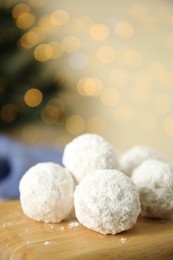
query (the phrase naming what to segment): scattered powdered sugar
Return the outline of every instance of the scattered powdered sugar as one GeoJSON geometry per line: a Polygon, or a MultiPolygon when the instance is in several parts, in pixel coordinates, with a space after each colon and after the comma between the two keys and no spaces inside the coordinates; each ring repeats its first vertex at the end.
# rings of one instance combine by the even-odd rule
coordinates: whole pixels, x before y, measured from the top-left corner
{"type": "Polygon", "coordinates": [[[53,229],[54,227],[51,223],[49,226],[50,229],[53,229]]]}
{"type": "Polygon", "coordinates": [[[64,226],[62,226],[61,225],[60,230],[64,230],[64,226]]]}
{"type": "Polygon", "coordinates": [[[2,228],[6,228],[6,224],[4,223],[2,224],[1,225],[2,228]]]}
{"type": "Polygon", "coordinates": [[[127,238],[122,237],[120,240],[123,245],[127,240],[127,238]]]}
{"type": "Polygon", "coordinates": [[[11,227],[14,226],[19,225],[25,222],[20,220],[19,221],[11,222],[2,222],[0,223],[0,227],[5,228],[11,227]]]}
{"type": "Polygon", "coordinates": [[[55,241],[50,240],[46,241],[43,243],[45,247],[46,246],[50,246],[56,244],[56,241],[55,241]]]}
{"type": "Polygon", "coordinates": [[[61,224],[59,225],[54,224],[46,224],[45,229],[50,232],[58,231],[62,231],[66,228],[61,224]]]}
{"type": "Polygon", "coordinates": [[[45,227],[46,230],[50,232],[53,232],[54,228],[54,225],[50,224],[47,224],[45,227]]]}
{"type": "Polygon", "coordinates": [[[51,243],[52,245],[52,241],[45,241],[44,244],[45,246],[49,246],[51,243]]]}
{"type": "Polygon", "coordinates": [[[80,226],[80,223],[76,220],[77,221],[72,221],[69,223],[68,224],[68,228],[72,228],[80,226]]]}

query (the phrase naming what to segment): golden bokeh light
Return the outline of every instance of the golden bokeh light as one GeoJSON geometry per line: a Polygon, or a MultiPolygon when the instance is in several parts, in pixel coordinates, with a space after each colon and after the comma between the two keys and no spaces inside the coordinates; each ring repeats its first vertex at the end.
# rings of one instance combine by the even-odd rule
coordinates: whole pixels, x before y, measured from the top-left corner
{"type": "Polygon", "coordinates": [[[93,22],[94,21],[90,18],[92,17],[87,16],[83,16],[81,17],[77,17],[74,24],[74,29],[77,31],[83,32],[84,31],[89,31],[91,26],[92,26],[93,22]]]}
{"type": "Polygon", "coordinates": [[[159,31],[159,26],[158,19],[154,17],[152,17],[148,15],[149,16],[145,15],[147,16],[143,17],[142,24],[145,31],[148,32],[153,33],[159,31]]]}
{"type": "Polygon", "coordinates": [[[65,109],[63,101],[58,98],[53,98],[49,100],[47,104],[44,108],[41,113],[42,120],[47,124],[52,124],[59,123],[61,116],[64,112],[65,109]]]}
{"type": "Polygon", "coordinates": [[[114,88],[108,87],[106,88],[105,88],[101,94],[101,100],[104,105],[109,107],[113,107],[117,105],[118,104],[120,100],[120,96],[118,91],[114,88]]]}
{"type": "Polygon", "coordinates": [[[134,114],[133,108],[129,105],[125,104],[120,104],[116,109],[114,114],[114,118],[117,123],[120,124],[126,124],[130,123],[133,118],[134,114]]]}
{"type": "Polygon", "coordinates": [[[24,96],[24,100],[27,106],[28,105],[30,107],[35,107],[41,104],[41,103],[43,99],[43,95],[41,91],[39,89],[35,88],[30,88],[32,89],[27,90],[24,96]]]}
{"type": "Polygon", "coordinates": [[[41,41],[45,39],[45,34],[44,30],[40,29],[42,28],[36,27],[32,27],[29,32],[33,32],[34,33],[39,37],[39,41],[41,41]]]}
{"type": "Polygon", "coordinates": [[[148,66],[148,72],[150,73],[151,77],[152,77],[159,80],[163,79],[165,76],[165,71],[166,73],[164,65],[160,62],[156,61],[151,62],[148,66]]]}
{"type": "Polygon", "coordinates": [[[57,9],[59,10],[55,10],[51,15],[50,18],[50,22],[55,26],[60,26],[64,25],[69,22],[70,17],[68,12],[64,10],[60,9],[57,9]]]}
{"type": "Polygon", "coordinates": [[[38,34],[34,33],[36,32],[28,31],[30,32],[25,33],[22,37],[20,41],[21,46],[24,48],[31,48],[36,45],[39,41],[39,37],[38,34]]]}
{"type": "Polygon", "coordinates": [[[60,118],[61,112],[59,108],[57,106],[53,105],[47,105],[42,112],[41,115],[43,122],[45,122],[47,124],[53,124],[57,122],[58,122],[59,118],[60,118]]]}
{"type": "Polygon", "coordinates": [[[80,39],[75,36],[71,35],[68,36],[67,36],[62,40],[62,44],[65,52],[70,53],[74,52],[80,49],[81,44],[80,39]]]}
{"type": "Polygon", "coordinates": [[[171,101],[168,96],[163,95],[159,95],[157,96],[156,96],[153,103],[155,111],[159,114],[163,115],[168,113],[171,109],[171,101]]]}
{"type": "Polygon", "coordinates": [[[97,52],[96,55],[98,60],[103,63],[111,63],[115,60],[116,56],[116,52],[111,46],[105,45],[101,47],[100,47],[97,52]]]}
{"type": "MultiPolygon", "coordinates": [[[[48,34],[50,34],[54,28],[54,26],[51,22],[50,19],[50,15],[45,15],[41,16],[41,17],[38,22],[38,28],[47,33],[48,34]]],[[[56,31],[58,30],[56,27],[56,31]]]]}
{"type": "Polygon", "coordinates": [[[63,55],[64,51],[63,45],[59,42],[54,42],[56,41],[49,43],[49,47],[50,46],[52,51],[50,52],[52,52],[50,58],[53,59],[57,59],[63,55]]]}
{"type": "Polygon", "coordinates": [[[14,121],[16,119],[18,112],[18,111],[17,107],[13,104],[7,103],[7,104],[3,106],[0,112],[1,117],[4,121],[9,123],[14,121]]]}
{"type": "Polygon", "coordinates": [[[28,126],[28,124],[24,126],[21,132],[21,136],[24,142],[28,143],[29,144],[34,144],[38,141],[40,134],[39,128],[34,124],[29,124],[28,126]]]}
{"type": "MultiPolygon", "coordinates": [[[[27,80],[37,80],[37,76],[30,72],[30,64],[34,64],[45,76],[52,77],[51,82],[57,90],[63,90],[56,93],[53,98],[46,94],[43,101],[44,88],[38,89],[41,84],[32,84],[29,90],[25,91],[22,102],[16,105],[12,104],[7,100],[6,105],[1,105],[0,117],[4,125],[9,122],[15,123],[20,117],[23,108],[33,111],[36,106],[42,121],[38,124],[44,124],[45,128],[61,132],[61,135],[55,135],[53,143],[59,145],[67,143],[75,136],[88,132],[99,134],[106,137],[111,133],[110,138],[114,144],[123,149],[135,142],[151,143],[155,146],[167,146],[166,142],[172,140],[173,134],[173,75],[172,71],[173,65],[173,12],[170,4],[160,0],[157,4],[150,2],[122,2],[109,4],[105,2],[100,9],[98,3],[71,3],[42,0],[19,1],[15,0],[5,0],[0,2],[3,8],[11,8],[4,11],[11,11],[13,25],[9,24],[8,28],[2,32],[0,42],[6,47],[11,47],[5,44],[16,40],[15,46],[17,50],[16,55],[9,54],[9,63],[4,63],[4,70],[9,68],[9,74],[18,63],[16,75],[20,68],[20,63],[22,68],[28,67],[29,77],[23,77],[27,80]],[[62,94],[62,100],[58,97],[62,94]],[[114,136],[114,128],[117,134],[114,136]],[[100,12],[95,12],[98,8],[100,12]]],[[[24,141],[32,143],[39,141],[42,132],[34,124],[22,127],[21,137],[24,141]]],[[[11,76],[4,80],[4,76],[0,78],[0,93],[2,97],[11,85],[11,76]]],[[[38,79],[45,80],[39,71],[38,79]]],[[[49,141],[47,135],[44,141],[49,141]]]]}
{"type": "Polygon", "coordinates": [[[30,13],[25,12],[21,14],[17,17],[16,22],[17,27],[21,28],[22,29],[26,29],[30,27],[34,24],[35,20],[35,16],[31,13],[30,13]]]}
{"type": "Polygon", "coordinates": [[[98,134],[103,135],[105,133],[106,129],[106,119],[102,116],[94,115],[90,117],[87,121],[87,128],[89,132],[98,134]]]}
{"type": "Polygon", "coordinates": [[[120,88],[126,86],[128,83],[129,79],[128,74],[123,70],[118,69],[111,71],[110,76],[110,82],[113,83],[114,86],[120,88]]]}
{"type": "Polygon", "coordinates": [[[163,123],[163,127],[164,131],[167,135],[173,136],[173,116],[167,116],[164,121],[163,123]]]}
{"type": "Polygon", "coordinates": [[[59,99],[61,98],[53,97],[55,98],[51,98],[48,102],[47,104],[50,105],[56,106],[59,107],[63,112],[65,108],[63,100],[59,99]]]}
{"type": "Polygon", "coordinates": [[[36,60],[40,62],[44,62],[48,60],[52,57],[54,52],[53,51],[52,47],[50,45],[46,44],[41,44],[37,46],[34,51],[34,56],[36,60]]]}
{"type": "Polygon", "coordinates": [[[83,130],[84,132],[85,126],[85,122],[83,118],[81,116],[77,115],[73,115],[69,117],[68,117],[66,121],[66,128],[69,133],[76,136],[77,135],[82,134],[83,130]]]}
{"type": "Polygon", "coordinates": [[[95,78],[89,78],[85,77],[81,79],[80,79],[77,84],[77,90],[80,95],[85,96],[96,96],[100,95],[100,94],[102,91],[103,87],[102,83],[99,79],[94,77],[95,78]]]}
{"type": "Polygon", "coordinates": [[[117,23],[115,27],[115,32],[120,39],[128,39],[132,38],[134,34],[134,30],[132,25],[129,22],[125,21],[121,21],[117,23]]]}
{"type": "Polygon", "coordinates": [[[136,3],[134,4],[133,4],[130,6],[128,12],[129,10],[129,14],[133,17],[132,18],[139,20],[143,19],[145,16],[146,18],[147,12],[146,6],[141,3],[136,3]]]}
{"type": "Polygon", "coordinates": [[[109,38],[110,34],[109,28],[104,24],[95,24],[91,26],[91,30],[90,31],[91,37],[95,40],[107,40],[105,39],[109,38]]]}
{"type": "Polygon", "coordinates": [[[22,13],[29,13],[30,12],[30,8],[27,4],[21,3],[19,4],[18,4],[14,7],[12,11],[12,15],[15,19],[19,17],[22,13]]]}
{"type": "Polygon", "coordinates": [[[134,49],[134,50],[126,48],[124,49],[122,49],[119,54],[119,61],[131,67],[137,67],[141,66],[143,62],[143,58],[141,53],[138,51],[134,49]]]}

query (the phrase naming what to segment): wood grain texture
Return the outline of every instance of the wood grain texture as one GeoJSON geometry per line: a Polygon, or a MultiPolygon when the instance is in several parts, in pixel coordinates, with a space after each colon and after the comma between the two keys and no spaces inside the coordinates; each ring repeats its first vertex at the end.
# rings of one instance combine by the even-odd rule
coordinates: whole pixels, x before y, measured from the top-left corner
{"type": "Polygon", "coordinates": [[[173,221],[167,220],[158,220],[139,218],[134,228],[130,230],[117,235],[105,235],[89,230],[78,223],[76,219],[65,221],[59,224],[47,224],[39,222],[36,222],[26,217],[22,212],[19,201],[0,202],[0,260],[4,260],[8,259],[13,260],[41,260],[82,259],[121,259],[125,260],[134,259],[150,259],[163,259],[161,260],[173,259],[173,221]]]}

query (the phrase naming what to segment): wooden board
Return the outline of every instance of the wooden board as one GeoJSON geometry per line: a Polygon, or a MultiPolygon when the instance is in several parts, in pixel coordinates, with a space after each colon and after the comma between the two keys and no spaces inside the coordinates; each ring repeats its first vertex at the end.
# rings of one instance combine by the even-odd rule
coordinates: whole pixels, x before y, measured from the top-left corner
{"type": "Polygon", "coordinates": [[[13,260],[40,260],[83,259],[95,259],[138,259],[158,259],[173,259],[173,221],[167,220],[156,220],[139,218],[134,228],[130,230],[117,235],[104,235],[90,230],[80,225],[76,219],[71,220],[57,224],[47,224],[33,221],[25,216],[21,209],[19,201],[12,201],[8,202],[0,202],[0,260],[4,260],[8,259],[13,260]]]}

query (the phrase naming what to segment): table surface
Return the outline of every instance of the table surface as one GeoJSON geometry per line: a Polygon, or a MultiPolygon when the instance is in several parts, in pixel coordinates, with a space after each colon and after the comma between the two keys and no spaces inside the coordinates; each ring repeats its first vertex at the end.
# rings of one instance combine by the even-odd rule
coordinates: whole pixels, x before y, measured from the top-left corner
{"type": "Polygon", "coordinates": [[[56,259],[129,259],[173,259],[173,221],[169,220],[158,220],[143,218],[139,218],[136,224],[131,230],[115,235],[104,235],[90,230],[80,225],[76,219],[72,219],[56,224],[47,224],[31,220],[24,215],[21,209],[19,201],[0,202],[0,259],[4,260],[8,259],[12,260],[27,259],[36,260],[40,259],[44,260],[49,259],[53,260],[56,259]]]}

